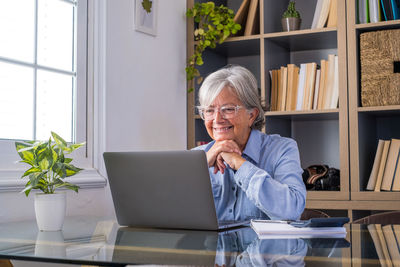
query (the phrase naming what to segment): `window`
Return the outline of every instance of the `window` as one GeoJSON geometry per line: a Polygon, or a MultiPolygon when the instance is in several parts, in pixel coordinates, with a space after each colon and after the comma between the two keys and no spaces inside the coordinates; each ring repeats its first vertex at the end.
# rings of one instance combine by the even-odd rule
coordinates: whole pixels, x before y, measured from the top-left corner
{"type": "MultiPolygon", "coordinates": [[[[13,0],[3,1],[0,10],[0,147],[0,169],[16,169],[9,166],[17,157],[14,146],[14,140],[44,140],[50,137],[50,131],[55,131],[67,141],[72,142],[80,142],[87,141],[87,101],[86,97],[88,93],[86,84],[87,58],[87,0],[13,0]]],[[[87,158],[87,152],[80,152],[79,157],[87,158]]]]}

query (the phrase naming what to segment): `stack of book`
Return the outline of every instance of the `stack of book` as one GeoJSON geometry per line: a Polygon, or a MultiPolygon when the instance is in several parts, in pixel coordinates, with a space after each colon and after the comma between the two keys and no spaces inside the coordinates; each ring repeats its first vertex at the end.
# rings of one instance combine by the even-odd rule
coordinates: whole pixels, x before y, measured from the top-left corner
{"type": "Polygon", "coordinates": [[[380,224],[371,224],[367,226],[375,247],[381,266],[399,266],[400,262],[400,253],[399,249],[400,245],[400,225],[387,225],[383,226],[380,224]]]}
{"type": "Polygon", "coordinates": [[[369,22],[375,23],[381,21],[386,21],[400,19],[400,0],[358,0],[357,12],[358,16],[358,23],[371,23],[369,22]]]}
{"type": "Polygon", "coordinates": [[[377,192],[382,190],[385,191],[400,191],[400,166],[398,165],[399,157],[400,143],[400,139],[392,139],[390,140],[379,140],[371,173],[367,185],[366,190],[372,190],[377,192]]]}
{"type": "Polygon", "coordinates": [[[259,31],[259,0],[243,0],[239,8],[239,9],[236,13],[234,19],[235,23],[237,23],[241,25],[241,29],[236,35],[238,36],[243,35],[245,36],[257,34],[259,31]]]}
{"type": "Polygon", "coordinates": [[[288,111],[303,110],[332,109],[337,108],[339,97],[338,57],[332,54],[328,56],[328,60],[322,59],[319,66],[314,62],[300,64],[300,68],[294,64],[290,64],[280,67],[280,69],[270,70],[271,86],[270,111],[288,111]]]}
{"type": "Polygon", "coordinates": [[[312,23],[311,29],[314,29],[326,27],[336,27],[337,25],[337,0],[318,0],[316,6],[312,23]]]}

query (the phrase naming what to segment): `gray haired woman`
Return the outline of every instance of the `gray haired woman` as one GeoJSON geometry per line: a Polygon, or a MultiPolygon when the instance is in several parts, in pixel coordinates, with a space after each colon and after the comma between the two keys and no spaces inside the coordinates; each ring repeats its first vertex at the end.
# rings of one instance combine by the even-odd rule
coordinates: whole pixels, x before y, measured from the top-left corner
{"type": "Polygon", "coordinates": [[[294,140],[276,135],[268,135],[260,132],[265,122],[264,115],[258,93],[257,82],[253,74],[244,67],[231,65],[210,74],[204,81],[199,91],[199,112],[209,135],[214,141],[194,149],[206,151],[218,220],[278,219],[294,220],[299,218],[305,207],[306,191],[302,178],[302,171],[297,144],[294,140]]]}

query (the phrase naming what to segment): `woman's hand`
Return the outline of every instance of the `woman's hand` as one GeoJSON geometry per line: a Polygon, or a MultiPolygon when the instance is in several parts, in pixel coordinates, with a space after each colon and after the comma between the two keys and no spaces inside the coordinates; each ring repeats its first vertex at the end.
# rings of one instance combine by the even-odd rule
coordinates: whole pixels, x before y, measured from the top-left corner
{"type": "Polygon", "coordinates": [[[223,164],[223,162],[226,162],[229,166],[230,168],[234,170],[238,170],[241,166],[246,160],[237,153],[233,152],[222,152],[218,155],[217,159],[218,165],[223,164]]]}
{"type": "Polygon", "coordinates": [[[217,161],[217,159],[218,155],[222,152],[234,153],[240,156],[241,152],[237,143],[232,140],[225,140],[221,141],[216,141],[214,144],[206,154],[208,165],[208,167],[214,166],[214,174],[218,172],[219,170],[223,174],[226,167],[223,161],[217,161]]]}

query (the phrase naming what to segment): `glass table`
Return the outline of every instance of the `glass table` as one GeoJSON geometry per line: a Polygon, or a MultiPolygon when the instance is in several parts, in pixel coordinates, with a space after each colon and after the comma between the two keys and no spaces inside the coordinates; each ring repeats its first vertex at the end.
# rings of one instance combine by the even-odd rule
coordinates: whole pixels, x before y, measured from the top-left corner
{"type": "MultiPolygon", "coordinates": [[[[142,264],[209,266],[356,266],[380,266],[382,260],[375,249],[375,240],[371,238],[372,228],[365,225],[346,225],[347,233],[346,239],[318,238],[304,239],[300,238],[284,239],[259,239],[253,230],[248,227],[244,227],[222,232],[137,228],[119,227],[115,220],[95,217],[74,217],[66,219],[62,232],[39,232],[35,221],[4,223],[0,224],[0,258],[7,259],[88,265],[107,266],[121,266],[142,264]]],[[[400,263],[392,259],[393,267],[400,263]]],[[[374,228],[377,233],[379,228],[374,228]]]]}

